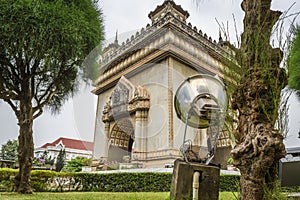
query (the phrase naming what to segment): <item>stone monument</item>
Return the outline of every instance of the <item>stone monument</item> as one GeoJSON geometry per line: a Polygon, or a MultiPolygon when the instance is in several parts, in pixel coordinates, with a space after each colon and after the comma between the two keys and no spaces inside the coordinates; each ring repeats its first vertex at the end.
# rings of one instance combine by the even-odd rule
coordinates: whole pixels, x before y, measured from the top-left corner
{"type": "MultiPolygon", "coordinates": [[[[94,140],[93,162],[95,167],[104,162],[122,162],[123,156],[130,155],[130,161],[140,167],[149,168],[164,167],[173,163],[175,159],[180,158],[179,148],[182,144],[184,125],[176,116],[173,104],[175,92],[181,82],[189,76],[197,74],[208,74],[213,76],[217,75],[222,79],[221,69],[225,66],[226,59],[232,54],[221,38],[217,43],[196,27],[186,22],[189,16],[188,12],[171,0],[166,0],[148,15],[151,21],[146,27],[142,28],[120,45],[117,39],[105,49],[101,61],[102,69],[101,74],[95,83],[94,94],[98,96],[94,140]]],[[[219,149],[226,163],[231,147],[231,142],[227,132],[221,132],[218,143],[219,149]]],[[[187,128],[187,135],[195,135],[194,142],[201,146],[206,143],[208,131],[191,128],[187,128]]]]}

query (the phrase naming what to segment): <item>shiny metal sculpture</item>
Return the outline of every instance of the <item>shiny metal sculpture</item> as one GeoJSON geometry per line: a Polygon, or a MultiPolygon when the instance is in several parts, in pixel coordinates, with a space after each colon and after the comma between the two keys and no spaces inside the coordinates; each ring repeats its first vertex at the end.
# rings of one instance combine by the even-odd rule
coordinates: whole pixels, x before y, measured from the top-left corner
{"type": "Polygon", "coordinates": [[[223,124],[227,103],[227,98],[224,85],[220,79],[206,74],[201,74],[189,77],[179,86],[175,95],[174,104],[176,113],[179,119],[181,119],[185,124],[183,143],[180,149],[186,162],[193,161],[209,164],[214,156],[215,149],[217,144],[220,128],[223,124]],[[186,140],[187,125],[188,126],[199,129],[207,129],[207,148],[205,149],[198,148],[193,145],[191,140],[186,140]],[[206,152],[203,157],[203,151],[207,151],[206,152]]]}

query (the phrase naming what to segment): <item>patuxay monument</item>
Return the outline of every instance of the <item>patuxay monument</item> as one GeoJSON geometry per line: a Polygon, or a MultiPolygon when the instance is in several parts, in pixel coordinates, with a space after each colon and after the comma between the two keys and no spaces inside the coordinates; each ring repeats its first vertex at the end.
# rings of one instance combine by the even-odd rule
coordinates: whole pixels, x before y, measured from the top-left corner
{"type": "MultiPolygon", "coordinates": [[[[123,156],[130,155],[130,163],[134,163],[143,168],[165,167],[181,156],[179,149],[182,144],[185,125],[176,115],[174,108],[174,95],[181,82],[191,75],[200,74],[207,74],[223,78],[221,71],[230,52],[229,48],[221,38],[216,42],[196,27],[186,22],[190,14],[172,0],[165,0],[162,4],[157,6],[148,16],[152,23],[141,29],[120,45],[117,39],[105,48],[101,62],[103,69],[95,84],[94,94],[98,96],[96,120],[94,138],[94,150],[93,154],[94,164],[106,162],[123,162],[123,156]]],[[[219,137],[216,154],[217,163],[226,164],[231,148],[231,140],[227,133],[222,132],[219,137]]],[[[191,138],[193,143],[201,146],[206,144],[207,129],[195,129],[189,127],[186,134],[191,138]]]]}

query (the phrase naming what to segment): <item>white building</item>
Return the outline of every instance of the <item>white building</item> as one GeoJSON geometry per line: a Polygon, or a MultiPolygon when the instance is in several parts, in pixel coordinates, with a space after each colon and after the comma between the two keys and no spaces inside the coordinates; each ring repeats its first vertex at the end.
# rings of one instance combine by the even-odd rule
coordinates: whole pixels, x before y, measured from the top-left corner
{"type": "Polygon", "coordinates": [[[49,156],[56,159],[61,149],[64,149],[66,154],[66,160],[70,160],[77,157],[82,157],[91,158],[92,156],[93,146],[93,142],[90,142],[73,139],[60,137],[58,139],[51,143],[47,143],[41,146],[42,147],[35,148],[34,154],[36,158],[38,158],[42,156],[45,151],[47,151],[49,156]]]}

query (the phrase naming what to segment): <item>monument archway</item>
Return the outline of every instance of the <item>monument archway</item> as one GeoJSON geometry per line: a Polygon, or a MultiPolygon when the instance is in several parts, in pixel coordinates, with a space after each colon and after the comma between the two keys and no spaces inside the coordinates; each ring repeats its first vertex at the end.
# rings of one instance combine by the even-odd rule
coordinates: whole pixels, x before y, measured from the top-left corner
{"type": "Polygon", "coordinates": [[[146,88],[139,86],[134,86],[129,80],[122,76],[116,85],[104,107],[102,118],[105,126],[105,134],[107,139],[105,143],[105,160],[110,161],[123,162],[123,157],[129,155],[133,160],[144,159],[147,146],[146,135],[146,131],[141,128],[146,127],[148,116],[148,111],[150,107],[150,96],[146,88]],[[135,144],[134,153],[133,150],[133,144],[135,144]]]}
{"type": "Polygon", "coordinates": [[[112,161],[121,162],[123,161],[123,157],[127,155],[131,157],[133,147],[134,137],[134,128],[130,120],[131,119],[122,119],[117,121],[116,121],[109,135],[109,142],[108,157],[108,161],[112,161]]]}

